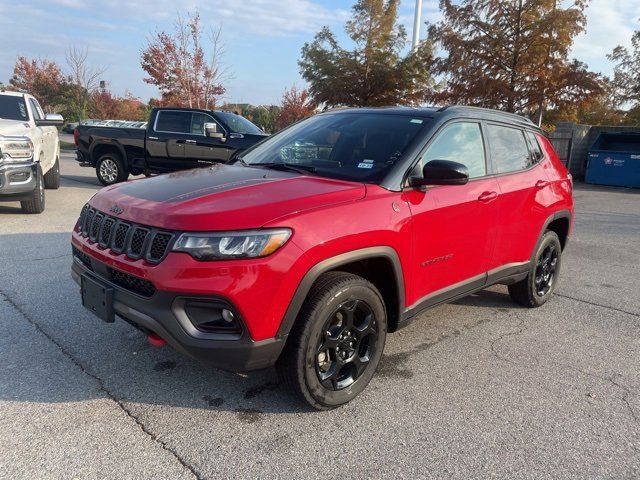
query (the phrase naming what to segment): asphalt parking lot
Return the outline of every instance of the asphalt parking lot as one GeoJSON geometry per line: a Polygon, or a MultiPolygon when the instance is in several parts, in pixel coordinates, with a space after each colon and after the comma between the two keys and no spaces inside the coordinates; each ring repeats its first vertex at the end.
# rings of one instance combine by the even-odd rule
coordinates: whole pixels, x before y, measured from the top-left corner
{"type": "Polygon", "coordinates": [[[558,295],[539,310],[522,309],[512,303],[502,286],[426,312],[408,328],[389,336],[382,365],[367,390],[351,404],[330,412],[313,412],[280,389],[273,370],[240,375],[209,369],[168,349],[149,346],[144,336],[120,320],[110,325],[102,323],[81,307],[76,284],[71,280],[69,234],[85,201],[99,188],[93,170],[76,165],[70,153],[63,154],[61,190],[47,192],[47,211],[39,216],[22,215],[16,203],[0,205],[0,478],[386,478],[639,478],[640,467],[640,191],[578,185],[575,193],[577,216],[574,235],[564,256],[558,295]]]}

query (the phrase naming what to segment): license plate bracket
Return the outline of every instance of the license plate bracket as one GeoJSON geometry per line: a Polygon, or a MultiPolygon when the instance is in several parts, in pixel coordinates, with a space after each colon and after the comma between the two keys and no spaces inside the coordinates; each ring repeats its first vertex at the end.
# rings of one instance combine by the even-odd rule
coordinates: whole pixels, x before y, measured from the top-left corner
{"type": "Polygon", "coordinates": [[[115,319],[113,308],[113,289],[100,283],[87,275],[81,275],[81,285],[82,305],[86,308],[100,319],[108,323],[113,323],[115,319]]]}

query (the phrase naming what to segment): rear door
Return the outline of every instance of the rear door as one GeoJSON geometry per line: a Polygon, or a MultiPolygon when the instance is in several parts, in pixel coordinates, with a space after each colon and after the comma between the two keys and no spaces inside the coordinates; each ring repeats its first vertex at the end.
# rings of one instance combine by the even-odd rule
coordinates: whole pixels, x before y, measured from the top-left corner
{"type": "Polygon", "coordinates": [[[169,171],[190,168],[185,159],[185,146],[190,134],[192,113],[188,111],[172,110],[160,110],[157,114],[153,124],[148,130],[145,143],[147,164],[150,168],[162,171],[169,171]]]}
{"type": "Polygon", "coordinates": [[[487,137],[491,152],[492,167],[497,179],[500,191],[498,202],[498,212],[499,230],[491,268],[499,268],[515,263],[520,263],[528,261],[548,214],[550,203],[553,199],[547,174],[545,170],[545,159],[534,135],[516,127],[494,123],[486,124],[487,137]]]}
{"type": "Polygon", "coordinates": [[[412,212],[413,250],[413,272],[414,298],[421,298],[429,303],[436,302],[484,285],[495,239],[495,229],[497,217],[496,201],[499,195],[496,179],[488,175],[485,146],[483,139],[481,121],[463,120],[448,124],[436,135],[422,155],[419,167],[432,160],[451,160],[467,165],[470,181],[465,185],[427,187],[424,191],[414,189],[403,192],[412,212]]]}

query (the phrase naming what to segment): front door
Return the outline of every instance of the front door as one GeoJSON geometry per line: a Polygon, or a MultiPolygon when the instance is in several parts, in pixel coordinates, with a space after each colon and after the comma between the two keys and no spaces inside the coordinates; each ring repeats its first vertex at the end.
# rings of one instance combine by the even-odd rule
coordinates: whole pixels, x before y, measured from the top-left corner
{"type": "Polygon", "coordinates": [[[194,112],[192,118],[190,133],[186,141],[185,154],[185,158],[193,167],[204,166],[214,163],[224,163],[228,161],[234,151],[233,140],[228,132],[211,116],[205,113],[198,112],[194,112]],[[204,127],[204,123],[215,123],[217,126],[217,131],[225,134],[224,139],[214,138],[207,136],[204,127]]]}
{"type": "Polygon", "coordinates": [[[409,305],[425,302],[433,303],[484,285],[492,253],[497,217],[496,202],[499,190],[496,179],[487,175],[487,163],[481,123],[473,121],[457,121],[446,126],[437,135],[424,152],[419,167],[433,160],[451,160],[467,165],[470,179],[466,185],[428,187],[423,191],[412,189],[404,193],[412,214],[413,249],[412,262],[412,299],[408,299],[409,305]]]}

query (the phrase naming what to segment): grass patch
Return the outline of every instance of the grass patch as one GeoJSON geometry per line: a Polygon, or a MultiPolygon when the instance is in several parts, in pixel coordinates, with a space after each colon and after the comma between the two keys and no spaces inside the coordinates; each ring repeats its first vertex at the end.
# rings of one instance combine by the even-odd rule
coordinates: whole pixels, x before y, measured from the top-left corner
{"type": "Polygon", "coordinates": [[[60,141],[60,149],[65,150],[74,150],[76,149],[76,145],[73,143],[72,142],[60,141]]]}

